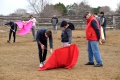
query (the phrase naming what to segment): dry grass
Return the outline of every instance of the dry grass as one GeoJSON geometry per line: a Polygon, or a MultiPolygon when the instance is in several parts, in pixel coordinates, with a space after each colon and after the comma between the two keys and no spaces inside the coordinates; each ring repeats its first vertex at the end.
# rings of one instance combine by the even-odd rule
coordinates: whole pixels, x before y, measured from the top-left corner
{"type": "MultiPolygon", "coordinates": [[[[31,33],[26,35],[22,36],[17,35],[17,39],[16,43],[14,43],[12,42],[13,38],[12,37],[11,43],[7,43],[8,35],[8,29],[5,27],[0,27],[0,30],[4,30],[7,31],[7,32],[4,32],[0,33],[0,80],[120,80],[120,38],[120,30],[108,30],[107,33],[107,42],[102,45],[99,45],[104,65],[103,67],[98,68],[91,66],[85,66],[84,64],[88,61],[87,58],[87,49],[86,51],[87,43],[85,37],[84,30],[77,30],[73,31],[73,43],[77,44],[80,50],[80,54],[77,63],[74,68],[70,69],[70,70],[62,68],[49,70],[41,71],[37,71],[39,63],[38,56],[38,51],[36,42],[32,42],[33,38],[31,33]]],[[[54,42],[54,49],[61,47],[60,37],[61,31],[59,30],[57,34],[53,34],[54,42]]],[[[50,55],[50,53],[48,52],[47,59],[50,55]]]]}

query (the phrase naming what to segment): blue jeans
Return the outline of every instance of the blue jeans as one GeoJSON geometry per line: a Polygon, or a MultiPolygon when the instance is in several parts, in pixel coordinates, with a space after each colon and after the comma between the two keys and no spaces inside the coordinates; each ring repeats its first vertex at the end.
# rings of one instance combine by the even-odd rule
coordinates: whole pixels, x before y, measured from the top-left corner
{"type": "Polygon", "coordinates": [[[89,62],[94,63],[93,59],[94,61],[93,56],[98,64],[103,64],[100,53],[98,46],[98,41],[88,41],[88,56],[89,62]]]}

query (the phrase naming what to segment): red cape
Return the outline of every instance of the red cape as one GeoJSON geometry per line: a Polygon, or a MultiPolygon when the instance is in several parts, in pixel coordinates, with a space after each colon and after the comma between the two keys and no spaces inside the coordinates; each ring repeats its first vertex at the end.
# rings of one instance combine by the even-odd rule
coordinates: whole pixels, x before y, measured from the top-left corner
{"type": "Polygon", "coordinates": [[[79,50],[77,46],[75,45],[77,44],[73,44],[73,45],[65,47],[60,48],[55,50],[51,55],[42,68],[39,68],[38,71],[41,70],[45,70],[57,68],[65,68],[69,69],[74,67],[77,61],[79,53],[79,50]]]}

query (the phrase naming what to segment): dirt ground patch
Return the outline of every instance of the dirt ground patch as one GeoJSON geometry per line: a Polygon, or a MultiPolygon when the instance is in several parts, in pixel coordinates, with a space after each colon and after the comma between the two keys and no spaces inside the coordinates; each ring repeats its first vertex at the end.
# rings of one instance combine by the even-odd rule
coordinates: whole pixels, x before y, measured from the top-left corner
{"type": "MultiPolygon", "coordinates": [[[[102,45],[99,45],[99,46],[104,64],[104,66],[102,67],[97,68],[92,66],[88,66],[84,65],[88,60],[87,49],[87,44],[85,36],[85,31],[83,30],[74,30],[73,33],[73,38],[72,43],[78,44],[77,45],[80,51],[80,54],[76,65],[71,69],[70,70],[62,68],[49,70],[41,71],[37,71],[39,64],[38,55],[38,51],[36,42],[33,42],[33,38],[31,33],[26,35],[22,36],[17,35],[16,43],[13,43],[13,38],[11,39],[11,43],[7,43],[9,29],[5,27],[0,27],[0,30],[3,30],[7,32],[0,32],[0,80],[120,80],[120,30],[107,30],[107,42],[102,45]]],[[[54,44],[54,49],[58,48],[62,46],[60,41],[60,37],[61,31],[59,30],[57,34],[53,34],[54,44]]],[[[48,51],[47,59],[49,58],[50,54],[48,51]]]]}

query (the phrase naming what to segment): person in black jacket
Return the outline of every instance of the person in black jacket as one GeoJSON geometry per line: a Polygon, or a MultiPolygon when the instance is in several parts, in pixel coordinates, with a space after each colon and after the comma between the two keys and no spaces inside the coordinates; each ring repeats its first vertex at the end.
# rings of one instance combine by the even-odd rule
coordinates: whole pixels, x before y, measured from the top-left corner
{"type": "Polygon", "coordinates": [[[63,28],[61,36],[61,40],[63,47],[68,46],[71,44],[72,38],[72,30],[69,28],[68,27],[69,25],[67,21],[63,21],[62,20],[61,25],[60,27],[64,27],[63,28]]]}
{"type": "Polygon", "coordinates": [[[13,34],[13,39],[14,37],[13,43],[15,43],[16,39],[16,34],[17,28],[17,24],[11,21],[6,23],[5,24],[5,25],[9,25],[11,27],[9,33],[9,40],[8,38],[7,42],[10,43],[12,32],[13,34]]]}
{"type": "Polygon", "coordinates": [[[44,28],[40,28],[37,32],[36,36],[36,40],[38,45],[39,59],[40,63],[39,67],[42,67],[44,64],[46,59],[47,51],[47,38],[49,38],[50,50],[51,54],[53,51],[53,44],[52,31],[48,29],[44,28]],[[43,54],[41,53],[43,52],[43,54]],[[43,50],[44,50],[45,51],[43,51],[43,50]]]}
{"type": "Polygon", "coordinates": [[[105,42],[106,40],[106,17],[104,16],[104,12],[100,12],[100,22],[101,20],[100,24],[103,28],[104,35],[105,37],[105,42]]]}

